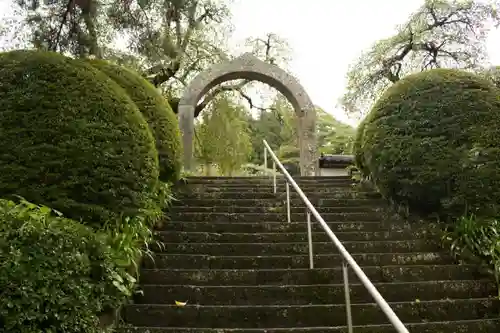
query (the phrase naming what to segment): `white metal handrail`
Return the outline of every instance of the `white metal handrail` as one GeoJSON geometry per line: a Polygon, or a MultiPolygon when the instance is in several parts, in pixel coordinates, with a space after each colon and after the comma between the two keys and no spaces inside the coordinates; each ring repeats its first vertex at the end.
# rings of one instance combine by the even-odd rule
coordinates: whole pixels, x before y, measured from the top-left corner
{"type": "Polygon", "coordinates": [[[277,165],[285,177],[286,183],[287,205],[287,219],[289,223],[291,222],[290,205],[290,191],[289,189],[290,183],[306,206],[307,212],[307,219],[308,241],[310,269],[314,268],[313,250],[311,226],[311,214],[315,217],[336,247],[343,258],[342,266],[345,294],[347,323],[349,333],[353,333],[353,329],[351,309],[349,280],[348,277],[348,266],[350,266],[363,285],[368,291],[375,301],[380,307],[390,322],[398,333],[410,333],[389,305],[340,241],[336,236],[304,193],[279,160],[265,139],[263,140],[264,146],[264,161],[266,169],[267,167],[267,153],[269,152],[273,162],[273,185],[274,193],[277,193],[276,172],[277,165]]]}

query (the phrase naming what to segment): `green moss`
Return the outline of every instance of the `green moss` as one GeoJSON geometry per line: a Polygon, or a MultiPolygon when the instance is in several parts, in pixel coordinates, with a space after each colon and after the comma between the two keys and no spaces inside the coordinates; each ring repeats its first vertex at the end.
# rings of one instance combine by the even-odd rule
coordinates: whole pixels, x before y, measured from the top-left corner
{"type": "Polygon", "coordinates": [[[362,152],[373,179],[381,193],[399,203],[408,205],[414,210],[425,214],[435,212],[461,215],[466,209],[481,215],[496,214],[495,206],[500,200],[500,129],[500,106],[499,91],[491,82],[473,74],[462,71],[446,69],[436,69],[408,76],[389,88],[375,104],[370,114],[362,140],[362,152]]]}
{"type": "Polygon", "coordinates": [[[149,125],[156,142],[156,147],[159,155],[160,171],[160,180],[174,182],[178,180],[180,176],[181,165],[180,161],[181,155],[181,151],[180,132],[177,118],[166,99],[159,93],[155,87],[137,73],[129,69],[100,60],[90,60],[92,65],[106,74],[124,89],[135,103],[144,116],[149,125]]]}
{"type": "Polygon", "coordinates": [[[118,85],[101,72],[86,64],[55,53],[32,51],[14,51],[0,54],[0,104],[0,196],[19,195],[32,202],[49,206],[60,211],[70,218],[101,223],[117,217],[121,214],[134,215],[151,204],[150,193],[157,188],[158,174],[158,160],[153,138],[145,120],[135,105],[118,85]]]}

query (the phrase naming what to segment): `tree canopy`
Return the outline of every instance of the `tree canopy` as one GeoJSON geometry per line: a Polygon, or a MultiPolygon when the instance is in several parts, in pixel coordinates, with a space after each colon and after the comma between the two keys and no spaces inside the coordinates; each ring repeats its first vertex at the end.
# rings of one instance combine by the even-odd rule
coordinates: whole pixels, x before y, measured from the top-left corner
{"type": "Polygon", "coordinates": [[[341,99],[341,103],[347,113],[366,114],[374,100],[389,86],[409,74],[433,68],[459,68],[473,70],[482,68],[486,62],[485,40],[489,29],[499,22],[500,18],[496,8],[500,2],[486,2],[470,0],[425,0],[422,6],[409,17],[406,22],[397,27],[397,32],[392,36],[377,41],[354,62],[347,74],[347,85],[346,92],[341,99]]]}

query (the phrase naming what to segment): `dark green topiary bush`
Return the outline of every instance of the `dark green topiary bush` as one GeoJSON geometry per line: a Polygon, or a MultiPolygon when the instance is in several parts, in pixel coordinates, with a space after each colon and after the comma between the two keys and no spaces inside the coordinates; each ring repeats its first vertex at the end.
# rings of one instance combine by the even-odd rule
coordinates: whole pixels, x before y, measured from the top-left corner
{"type": "Polygon", "coordinates": [[[135,103],[146,119],[150,127],[156,142],[156,147],[159,155],[160,171],[160,180],[174,182],[178,180],[180,176],[181,165],[180,161],[181,155],[181,151],[180,132],[177,118],[167,101],[156,89],[153,85],[137,73],[123,67],[100,60],[91,60],[92,65],[106,74],[121,86],[135,103]]]}
{"type": "Polygon", "coordinates": [[[363,136],[365,128],[366,122],[366,118],[361,121],[356,130],[356,134],[353,146],[354,162],[363,177],[369,177],[369,172],[364,162],[363,150],[362,149],[363,136]]]}
{"type": "Polygon", "coordinates": [[[392,199],[398,203],[406,204],[415,211],[423,213],[439,212],[448,215],[462,215],[465,210],[480,215],[497,214],[495,206],[500,203],[500,107],[499,90],[489,81],[467,72],[447,69],[436,69],[409,76],[390,87],[376,103],[370,115],[370,121],[366,123],[362,146],[364,158],[375,183],[384,196],[392,199]]]}
{"type": "Polygon", "coordinates": [[[0,54],[0,192],[0,198],[15,194],[38,204],[43,204],[63,212],[67,217],[92,223],[103,223],[122,214],[135,216],[138,211],[151,205],[151,193],[157,190],[158,174],[158,160],[153,138],[145,119],[123,89],[106,75],[89,65],[55,53],[31,51],[14,51],[0,54]]]}
{"type": "Polygon", "coordinates": [[[25,202],[18,204],[0,198],[0,333],[44,333],[48,332],[73,333],[100,333],[105,331],[99,327],[99,315],[104,311],[116,308],[126,300],[134,292],[134,280],[124,269],[117,266],[112,250],[109,245],[105,234],[96,233],[90,228],[75,221],[52,215],[50,209],[25,202]]]}

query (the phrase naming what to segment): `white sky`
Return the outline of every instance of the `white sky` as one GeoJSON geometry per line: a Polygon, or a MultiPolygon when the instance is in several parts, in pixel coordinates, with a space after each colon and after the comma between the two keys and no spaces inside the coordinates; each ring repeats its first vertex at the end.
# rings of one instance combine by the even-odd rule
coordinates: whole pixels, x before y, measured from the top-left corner
{"type": "MultiPolygon", "coordinates": [[[[229,45],[240,45],[248,37],[262,37],[269,32],[275,33],[287,40],[293,51],[288,70],[297,77],[308,93],[314,103],[341,120],[353,124],[357,121],[350,120],[336,107],[339,97],[343,94],[346,83],[345,76],[349,66],[359,55],[361,51],[369,47],[377,40],[392,35],[397,24],[403,23],[411,12],[415,10],[422,4],[423,0],[316,0],[301,1],[280,0],[235,0],[232,9],[235,30],[229,45]]],[[[500,30],[490,33],[488,45],[491,63],[500,64],[500,30]]],[[[0,17],[9,11],[11,0],[0,0],[0,17]]]]}
{"type": "MultiPolygon", "coordinates": [[[[396,25],[404,23],[411,12],[415,11],[423,2],[423,0],[313,0],[302,1],[280,0],[235,0],[233,11],[233,21],[236,29],[233,36],[234,42],[250,36],[263,36],[268,32],[274,32],[287,40],[293,51],[292,60],[288,70],[296,76],[307,91],[314,103],[340,120],[353,124],[358,121],[349,120],[336,106],[339,98],[343,95],[346,84],[345,76],[351,63],[359,56],[361,51],[368,48],[377,40],[394,34],[396,25]]],[[[500,31],[490,33],[488,44],[491,62],[500,64],[500,31]]]]}

